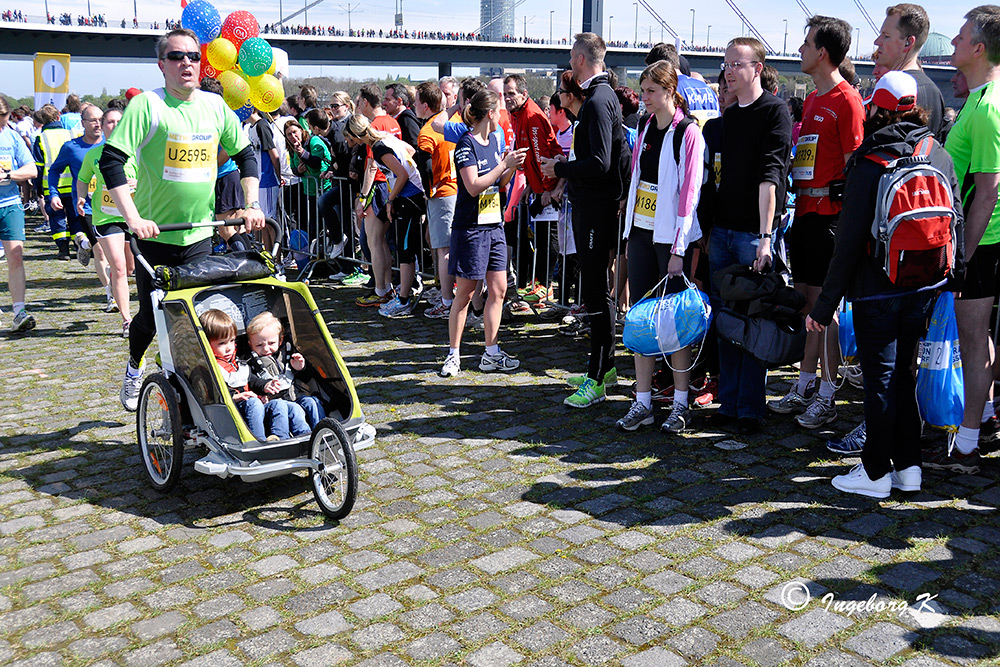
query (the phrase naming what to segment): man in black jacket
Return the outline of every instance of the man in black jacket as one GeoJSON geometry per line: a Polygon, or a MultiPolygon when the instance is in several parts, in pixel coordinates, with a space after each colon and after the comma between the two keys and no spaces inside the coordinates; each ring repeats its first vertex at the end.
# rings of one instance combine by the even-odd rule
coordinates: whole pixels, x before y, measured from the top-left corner
{"type": "Polygon", "coordinates": [[[570,54],[573,73],[584,92],[584,101],[578,116],[579,122],[574,134],[573,160],[568,161],[561,155],[555,158],[541,158],[542,173],[547,177],[565,178],[572,211],[572,222],[580,267],[583,302],[591,321],[591,350],[587,376],[577,391],[563,402],[571,407],[584,408],[605,399],[605,380],[617,377],[614,365],[615,312],[609,287],[608,270],[612,252],[616,246],[618,203],[624,191],[619,165],[623,136],[620,104],[604,69],[605,43],[601,37],[593,33],[577,34],[570,54]]]}
{"type": "Polygon", "coordinates": [[[386,112],[396,120],[400,127],[403,141],[412,146],[416,151],[419,132],[423,124],[411,108],[413,102],[405,85],[400,83],[393,83],[386,87],[382,105],[386,112]]]}

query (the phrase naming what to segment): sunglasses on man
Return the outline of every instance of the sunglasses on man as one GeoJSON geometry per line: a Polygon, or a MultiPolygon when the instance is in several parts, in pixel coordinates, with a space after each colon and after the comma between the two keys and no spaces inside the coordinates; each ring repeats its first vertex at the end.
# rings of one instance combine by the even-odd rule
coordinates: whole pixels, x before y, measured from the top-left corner
{"type": "Polygon", "coordinates": [[[193,63],[200,62],[201,58],[201,53],[197,51],[192,52],[178,51],[170,51],[165,54],[164,59],[180,63],[186,57],[193,63]]]}

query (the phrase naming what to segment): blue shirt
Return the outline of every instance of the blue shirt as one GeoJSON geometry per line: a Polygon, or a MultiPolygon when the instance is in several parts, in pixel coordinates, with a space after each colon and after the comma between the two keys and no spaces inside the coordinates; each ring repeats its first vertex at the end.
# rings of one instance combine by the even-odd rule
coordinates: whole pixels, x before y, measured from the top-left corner
{"type": "MultiPolygon", "coordinates": [[[[92,148],[103,143],[104,139],[92,144],[85,141],[82,136],[64,143],[49,170],[48,181],[49,196],[59,196],[58,187],[60,176],[68,167],[71,173],[74,185],[71,201],[76,202],[75,184],[86,153],[92,148]]],[[[90,199],[88,194],[84,207],[85,214],[92,214],[90,199]]]]}
{"type": "Polygon", "coordinates": [[[82,118],[80,113],[68,112],[60,115],[60,120],[62,127],[74,133],[78,132],[82,132],[82,118]]]}
{"type": "MultiPolygon", "coordinates": [[[[456,143],[471,129],[464,122],[452,121],[447,121],[445,124],[443,134],[447,142],[456,143]]],[[[507,149],[504,131],[500,126],[493,134],[497,136],[502,155],[507,149]]]]}
{"type": "Polygon", "coordinates": [[[708,120],[720,116],[717,96],[705,82],[678,73],[678,91],[687,103],[689,112],[698,120],[701,126],[708,120]]]}
{"type": "MultiPolygon", "coordinates": [[[[0,133],[0,165],[5,170],[14,171],[34,161],[22,138],[8,124],[0,133]]],[[[5,181],[0,187],[0,208],[22,203],[18,186],[12,182],[5,181]]]]}

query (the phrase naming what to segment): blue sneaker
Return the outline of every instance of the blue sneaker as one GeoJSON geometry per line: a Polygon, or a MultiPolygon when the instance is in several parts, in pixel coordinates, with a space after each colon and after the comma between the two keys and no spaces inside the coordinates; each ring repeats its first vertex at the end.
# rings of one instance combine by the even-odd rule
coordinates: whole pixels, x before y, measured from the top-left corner
{"type": "Polygon", "coordinates": [[[851,456],[860,454],[864,447],[866,439],[866,425],[863,420],[856,428],[841,438],[835,438],[827,441],[827,449],[834,453],[847,456],[851,456]]]}

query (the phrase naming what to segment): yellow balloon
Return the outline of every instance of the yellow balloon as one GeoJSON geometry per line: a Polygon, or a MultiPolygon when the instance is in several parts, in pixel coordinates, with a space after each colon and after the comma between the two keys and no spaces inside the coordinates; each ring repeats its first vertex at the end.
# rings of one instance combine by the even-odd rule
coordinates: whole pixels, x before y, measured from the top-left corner
{"type": "Polygon", "coordinates": [[[223,97],[227,105],[234,110],[241,108],[249,101],[250,95],[250,88],[248,83],[236,73],[232,71],[225,71],[218,76],[218,80],[223,88],[223,97]]]}
{"type": "Polygon", "coordinates": [[[280,107],[284,97],[282,84],[277,78],[269,74],[265,74],[255,78],[250,89],[250,99],[253,105],[262,111],[271,112],[275,111],[280,107]]]}
{"type": "Polygon", "coordinates": [[[269,75],[274,75],[276,71],[277,61],[277,59],[273,58],[271,64],[265,73],[269,75]]]}
{"type": "Polygon", "coordinates": [[[232,69],[236,64],[238,57],[238,52],[235,45],[227,39],[220,37],[209,43],[207,50],[207,56],[210,64],[217,70],[221,72],[232,69]]]}

